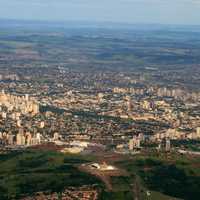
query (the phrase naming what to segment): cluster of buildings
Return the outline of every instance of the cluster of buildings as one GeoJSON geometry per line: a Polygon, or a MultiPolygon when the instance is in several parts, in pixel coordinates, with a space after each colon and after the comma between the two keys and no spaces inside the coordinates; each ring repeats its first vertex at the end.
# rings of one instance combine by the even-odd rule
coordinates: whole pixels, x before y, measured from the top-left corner
{"type": "Polygon", "coordinates": [[[84,186],[79,188],[71,187],[66,189],[62,192],[60,193],[56,192],[52,193],[43,192],[39,192],[33,196],[26,197],[21,199],[22,200],[47,200],[45,199],[52,200],[97,200],[99,196],[99,195],[97,190],[91,187],[87,186],[84,186]]]}
{"type": "MultiPolygon", "coordinates": [[[[161,98],[157,96],[148,97],[148,92],[139,94],[141,95],[130,94],[130,90],[115,89],[114,93],[110,92],[82,95],[82,93],[77,91],[67,91],[67,99],[64,104],[53,101],[46,101],[45,107],[51,108],[41,112],[39,110],[39,105],[38,100],[31,98],[27,95],[23,96],[9,94],[2,91],[0,95],[0,144],[4,145],[29,146],[42,144],[48,142],[52,142],[58,145],[68,144],[62,151],[64,152],[79,153],[83,151],[85,147],[78,145],[70,145],[71,141],[90,142],[108,145],[114,145],[118,150],[124,148],[124,144],[130,152],[141,147],[141,143],[148,141],[159,143],[167,139],[173,140],[194,139],[192,140],[200,139],[200,119],[198,113],[193,115],[192,109],[197,106],[199,102],[190,104],[180,99],[179,100],[163,96],[161,98]],[[70,104],[68,108],[65,103],[70,104]],[[96,112],[91,115],[90,112],[96,112]],[[77,109],[78,108],[81,104],[81,108],[77,109]]],[[[57,98],[61,98],[58,94],[57,98]]]]}
{"type": "Polygon", "coordinates": [[[166,138],[168,138],[172,140],[185,139],[191,139],[193,140],[200,139],[200,127],[198,127],[193,131],[188,133],[183,131],[184,130],[178,129],[168,129],[168,130],[157,133],[151,136],[150,135],[150,140],[153,141],[158,141],[162,140],[166,138]]]}
{"type": "Polygon", "coordinates": [[[19,112],[22,114],[26,114],[30,113],[33,115],[35,115],[39,113],[39,104],[35,101],[31,99],[29,99],[29,95],[27,94],[24,96],[20,96],[16,95],[6,94],[3,89],[2,92],[0,94],[0,111],[3,118],[6,118],[7,113],[3,111],[5,106],[7,112],[12,112],[12,115],[14,119],[18,119],[19,115],[17,112],[19,112]]]}
{"type": "Polygon", "coordinates": [[[131,87],[122,87],[124,88],[118,87],[114,87],[113,90],[114,93],[131,94],[136,95],[153,94],[159,97],[173,97],[176,99],[181,99],[186,100],[188,99],[197,101],[199,100],[200,92],[196,91],[188,91],[177,87],[167,87],[151,86],[147,88],[143,87],[135,87],[137,88],[131,87]]]}
{"type": "MultiPolygon", "coordinates": [[[[0,143],[4,145],[35,145],[47,142],[53,142],[57,145],[68,143],[72,141],[89,142],[104,145],[108,147],[114,146],[118,149],[125,145],[128,150],[140,149],[143,143],[147,141],[159,143],[167,139],[174,140],[199,140],[200,114],[199,110],[200,104],[200,93],[198,89],[190,90],[182,84],[162,84],[162,81],[147,81],[139,72],[135,73],[117,73],[113,72],[107,73],[99,72],[89,73],[80,73],[60,66],[49,67],[42,79],[48,79],[41,84],[38,82],[41,73],[45,73],[46,67],[40,67],[36,70],[30,66],[30,71],[22,70],[20,76],[20,81],[16,80],[19,74],[13,72],[9,80],[5,79],[9,74],[1,76],[1,89],[5,89],[8,92],[1,91],[0,96],[0,143]]],[[[73,145],[69,145],[62,152],[82,152],[85,147],[73,145]]]]}
{"type": "Polygon", "coordinates": [[[14,134],[11,132],[8,133],[4,132],[0,132],[0,144],[6,146],[32,146],[41,144],[41,134],[39,133],[35,133],[37,134],[33,135],[29,132],[24,132],[23,129],[19,129],[19,132],[15,134],[14,134]]]}
{"type": "Polygon", "coordinates": [[[133,151],[134,148],[138,148],[138,150],[141,146],[140,147],[141,139],[142,138],[135,136],[133,138],[129,140],[129,150],[133,151]]]}
{"type": "Polygon", "coordinates": [[[6,94],[3,90],[0,94],[0,144],[2,145],[15,146],[15,145],[20,146],[25,146],[36,145],[41,143],[41,134],[35,132],[33,135],[29,130],[24,129],[23,124],[23,120],[28,117],[32,118],[38,114],[39,114],[39,105],[36,100],[30,99],[28,95],[22,96],[9,94],[6,94]]]}

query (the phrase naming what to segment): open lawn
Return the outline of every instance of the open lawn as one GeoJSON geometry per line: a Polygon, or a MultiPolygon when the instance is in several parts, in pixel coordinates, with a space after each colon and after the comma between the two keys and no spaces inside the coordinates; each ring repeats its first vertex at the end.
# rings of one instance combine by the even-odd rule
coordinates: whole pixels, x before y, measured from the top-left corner
{"type": "Polygon", "coordinates": [[[38,191],[59,191],[63,190],[66,186],[78,186],[96,184],[102,185],[101,181],[94,177],[78,170],[75,166],[73,165],[83,163],[88,161],[77,156],[64,155],[56,152],[42,151],[27,151],[22,153],[13,153],[6,155],[1,155],[0,158],[0,194],[1,200],[8,199],[17,199],[24,195],[28,195],[38,191]]]}

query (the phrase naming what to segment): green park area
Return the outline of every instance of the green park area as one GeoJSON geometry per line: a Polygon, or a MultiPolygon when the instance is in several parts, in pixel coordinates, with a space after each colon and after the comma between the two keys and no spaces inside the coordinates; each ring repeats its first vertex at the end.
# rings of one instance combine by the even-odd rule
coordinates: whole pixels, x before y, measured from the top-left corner
{"type": "Polygon", "coordinates": [[[5,155],[0,156],[0,194],[1,200],[8,199],[18,199],[24,196],[32,194],[39,191],[54,191],[58,192],[63,190],[66,186],[73,186],[78,187],[84,185],[90,185],[97,184],[101,185],[101,182],[96,178],[85,173],[79,171],[74,165],[86,162],[83,158],[67,156],[56,152],[40,151],[27,151],[22,153],[13,153],[5,155]]]}
{"type": "Polygon", "coordinates": [[[177,199],[194,200],[198,200],[200,195],[200,168],[199,170],[200,162],[200,158],[196,157],[191,157],[183,156],[173,153],[175,154],[165,154],[155,155],[157,154],[147,155],[143,156],[139,155],[131,159],[124,160],[118,163],[121,167],[127,170],[132,178],[135,179],[132,184],[136,184],[137,188],[137,192],[140,197],[139,199],[150,199],[154,200],[161,199],[177,199]],[[146,194],[149,193],[149,195],[146,194]]]}
{"type": "Polygon", "coordinates": [[[63,154],[56,152],[40,150],[27,150],[23,152],[14,152],[0,155],[0,200],[19,199],[39,191],[61,192],[67,187],[72,186],[77,187],[85,185],[93,185],[101,191],[99,198],[102,200],[131,200],[135,197],[142,200],[158,200],[162,199],[165,200],[176,199],[197,200],[200,195],[200,158],[189,158],[185,156],[169,154],[167,155],[159,155],[154,154],[150,155],[146,155],[128,156],[118,161],[115,161],[115,165],[127,172],[127,176],[120,176],[110,177],[110,181],[112,185],[112,191],[107,190],[103,181],[96,177],[79,170],[77,167],[81,164],[93,161],[97,158],[93,156],[87,156],[63,154]]]}

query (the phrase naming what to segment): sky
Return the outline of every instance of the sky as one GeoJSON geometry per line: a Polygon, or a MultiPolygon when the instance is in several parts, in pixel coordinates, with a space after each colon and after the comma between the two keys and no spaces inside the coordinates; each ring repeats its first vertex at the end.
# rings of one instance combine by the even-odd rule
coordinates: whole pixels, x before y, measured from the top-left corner
{"type": "Polygon", "coordinates": [[[35,20],[62,21],[71,21],[78,20],[76,21],[107,22],[133,23],[152,24],[150,23],[159,24],[177,24],[200,25],[200,0],[0,0],[0,19],[12,19],[35,20]]]}

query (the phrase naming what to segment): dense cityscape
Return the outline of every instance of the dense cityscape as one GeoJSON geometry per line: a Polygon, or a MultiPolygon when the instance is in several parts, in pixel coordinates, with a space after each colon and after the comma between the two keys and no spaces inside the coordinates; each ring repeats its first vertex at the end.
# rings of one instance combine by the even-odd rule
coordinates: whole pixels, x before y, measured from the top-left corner
{"type": "MultiPolygon", "coordinates": [[[[56,142],[61,145],[66,145],[75,142],[76,146],[80,142],[85,142],[103,145],[112,147],[116,150],[124,150],[129,142],[137,143],[139,148],[141,142],[152,142],[157,143],[159,147],[164,140],[178,140],[189,139],[194,140],[200,138],[200,118],[199,114],[200,102],[200,91],[192,91],[177,85],[165,87],[153,83],[149,84],[141,74],[108,73],[97,72],[95,81],[89,85],[79,84],[75,87],[68,85],[70,81],[76,83],[72,74],[65,68],[58,67],[52,71],[50,69],[47,74],[50,83],[46,83],[42,86],[32,80],[30,75],[28,81],[26,76],[22,74],[20,78],[18,74],[6,75],[2,69],[1,78],[1,86],[2,92],[0,93],[1,117],[1,144],[7,147],[19,147],[46,143],[51,142],[56,142]],[[120,82],[120,87],[116,87],[116,82],[120,82]],[[106,80],[110,81],[105,87],[106,80]]],[[[82,77],[87,80],[87,75],[76,72],[74,76],[82,77]]],[[[128,149],[133,150],[132,145],[129,145],[128,149]]],[[[40,72],[37,73],[33,75],[38,77],[40,72]]]]}
{"type": "Polygon", "coordinates": [[[71,28],[62,29],[51,27],[40,29],[34,23],[35,29],[30,31],[22,21],[17,29],[10,21],[10,26],[1,28],[5,31],[0,33],[0,161],[2,168],[0,172],[2,179],[0,183],[0,199],[42,200],[47,199],[78,200],[94,200],[103,199],[107,200],[152,199],[175,199],[198,200],[200,183],[199,177],[200,149],[200,62],[199,57],[200,41],[197,35],[193,35],[179,27],[166,33],[162,31],[162,27],[156,27],[147,33],[140,29],[115,31],[104,29],[86,28],[81,31],[71,28]],[[182,185],[186,185],[187,189],[181,189],[182,185]],[[160,31],[162,39],[156,34],[160,31]],[[168,35],[173,35],[172,39],[168,39],[168,35]]]}

